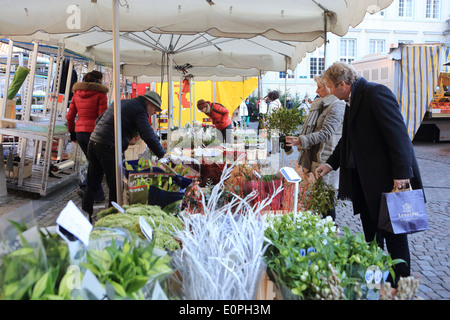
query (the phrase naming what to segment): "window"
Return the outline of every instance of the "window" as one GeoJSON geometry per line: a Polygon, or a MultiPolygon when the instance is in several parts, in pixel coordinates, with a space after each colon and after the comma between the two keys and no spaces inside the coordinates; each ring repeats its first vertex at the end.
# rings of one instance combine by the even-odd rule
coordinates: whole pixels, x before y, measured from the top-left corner
{"type": "Polygon", "coordinates": [[[356,39],[341,39],[340,42],[340,61],[343,62],[349,63],[354,60],[355,60],[356,54],[356,39]]]}
{"type": "Polygon", "coordinates": [[[324,70],[324,58],[322,57],[311,57],[310,60],[310,77],[311,79],[315,77],[313,76],[320,75],[324,70]]]}
{"type": "Polygon", "coordinates": [[[439,0],[427,0],[426,3],[426,18],[438,19],[439,17],[439,0]]]}
{"type": "Polygon", "coordinates": [[[398,15],[399,17],[408,18],[412,18],[412,1],[414,0],[399,0],[398,15]]]}
{"type": "Polygon", "coordinates": [[[369,54],[377,53],[382,52],[380,53],[385,52],[385,40],[373,40],[373,39],[369,41],[369,54]]]}
{"type": "MultiPolygon", "coordinates": [[[[287,74],[287,78],[290,79],[294,79],[295,77],[294,73],[292,72],[294,71],[288,70],[287,74]]],[[[279,71],[279,78],[281,79],[285,79],[286,77],[286,73],[285,71],[281,71],[280,73],[279,71]]]]}

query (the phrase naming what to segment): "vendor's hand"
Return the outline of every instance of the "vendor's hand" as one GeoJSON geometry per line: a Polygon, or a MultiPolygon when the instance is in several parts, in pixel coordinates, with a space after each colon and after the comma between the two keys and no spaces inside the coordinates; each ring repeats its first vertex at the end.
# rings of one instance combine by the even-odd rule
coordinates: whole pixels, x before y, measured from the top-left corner
{"type": "Polygon", "coordinates": [[[299,137],[290,136],[286,136],[286,146],[301,146],[301,142],[299,137]]]}
{"type": "Polygon", "coordinates": [[[329,166],[326,164],[321,164],[316,168],[315,173],[316,178],[319,178],[319,176],[323,177],[324,176],[330,172],[331,170],[330,166],[329,166]]]}
{"type": "Polygon", "coordinates": [[[394,179],[394,188],[401,189],[408,189],[410,186],[410,179],[394,179]]]}

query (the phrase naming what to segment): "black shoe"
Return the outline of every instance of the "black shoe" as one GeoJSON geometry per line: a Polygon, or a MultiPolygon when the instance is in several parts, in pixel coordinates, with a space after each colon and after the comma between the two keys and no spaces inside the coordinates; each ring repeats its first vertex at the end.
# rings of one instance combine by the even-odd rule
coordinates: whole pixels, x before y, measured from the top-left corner
{"type": "Polygon", "coordinates": [[[77,191],[77,195],[82,198],[83,198],[84,194],[83,190],[79,189],[77,191]]]}

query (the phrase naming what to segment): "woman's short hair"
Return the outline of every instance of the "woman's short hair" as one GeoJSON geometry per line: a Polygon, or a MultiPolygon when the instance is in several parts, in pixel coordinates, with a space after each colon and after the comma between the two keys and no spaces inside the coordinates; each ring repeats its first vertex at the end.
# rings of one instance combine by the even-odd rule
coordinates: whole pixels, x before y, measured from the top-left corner
{"type": "Polygon", "coordinates": [[[327,86],[326,85],[326,80],[323,75],[323,73],[319,75],[315,75],[314,77],[314,81],[319,84],[327,86]]]}
{"type": "Polygon", "coordinates": [[[94,70],[90,72],[89,72],[84,76],[82,81],[85,82],[94,82],[101,83],[102,77],[103,79],[103,75],[101,72],[94,70]]]}
{"type": "Polygon", "coordinates": [[[323,77],[330,80],[334,86],[338,86],[341,81],[343,81],[347,84],[352,85],[359,77],[359,75],[355,69],[350,65],[346,63],[340,62],[335,62],[323,73],[323,77]]]}
{"type": "Polygon", "coordinates": [[[280,95],[278,91],[274,90],[275,91],[270,91],[267,96],[269,100],[273,101],[277,99],[279,99],[280,95]]]}

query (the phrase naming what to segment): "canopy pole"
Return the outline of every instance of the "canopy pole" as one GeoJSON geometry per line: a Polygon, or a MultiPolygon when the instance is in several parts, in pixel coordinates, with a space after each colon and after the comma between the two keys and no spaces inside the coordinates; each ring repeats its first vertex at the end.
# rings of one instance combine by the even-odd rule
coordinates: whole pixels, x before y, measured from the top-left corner
{"type": "Polygon", "coordinates": [[[117,202],[121,207],[123,204],[123,196],[122,173],[122,141],[121,118],[121,108],[120,85],[120,60],[119,37],[119,0],[112,0],[113,16],[113,74],[114,112],[115,138],[116,174],[116,184],[117,202]]]}
{"type": "Polygon", "coordinates": [[[261,71],[259,71],[258,82],[258,101],[261,97],[262,91],[262,76],[261,71]]]}
{"type": "Polygon", "coordinates": [[[173,108],[172,110],[173,102],[173,94],[172,79],[173,59],[172,54],[168,54],[169,61],[168,80],[168,122],[167,143],[167,148],[166,152],[170,151],[171,145],[170,139],[171,135],[172,118],[173,108]]]}
{"type": "Polygon", "coordinates": [[[182,78],[183,76],[181,72],[180,74],[179,91],[179,121],[178,126],[180,130],[181,126],[181,114],[182,104],[181,100],[182,96],[182,78]]]}
{"type": "Polygon", "coordinates": [[[287,61],[287,57],[285,57],[285,93],[284,106],[286,109],[286,105],[287,89],[287,84],[288,70],[287,61]]]}
{"type": "Polygon", "coordinates": [[[328,21],[327,17],[328,11],[324,11],[324,71],[327,67],[326,62],[327,62],[327,58],[326,60],[327,54],[327,19],[328,21]]]}
{"type": "Polygon", "coordinates": [[[193,122],[192,124],[193,118],[193,88],[192,81],[193,83],[193,78],[191,78],[190,82],[189,80],[190,92],[190,123],[192,126],[193,122]]]}
{"type": "Polygon", "coordinates": [[[193,77],[192,82],[192,98],[193,102],[192,109],[193,118],[193,122],[196,122],[196,111],[195,88],[195,81],[193,77]]]}

